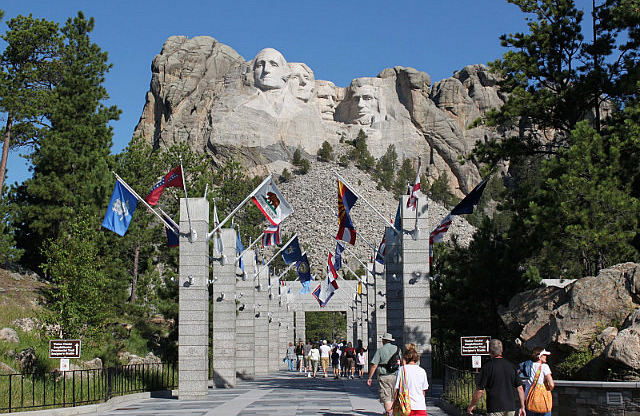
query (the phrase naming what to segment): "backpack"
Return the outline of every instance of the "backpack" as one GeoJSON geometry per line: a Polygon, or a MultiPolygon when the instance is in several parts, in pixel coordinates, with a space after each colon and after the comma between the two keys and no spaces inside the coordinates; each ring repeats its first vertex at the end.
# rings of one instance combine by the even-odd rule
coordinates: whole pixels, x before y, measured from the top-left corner
{"type": "Polygon", "coordinates": [[[387,372],[387,374],[391,374],[394,373],[398,370],[399,366],[398,361],[399,363],[400,357],[400,350],[397,346],[396,348],[396,352],[394,353],[386,364],[381,364],[381,365],[387,372]]]}
{"type": "Polygon", "coordinates": [[[345,352],[347,358],[354,358],[354,349],[352,348],[347,348],[345,352]]]}

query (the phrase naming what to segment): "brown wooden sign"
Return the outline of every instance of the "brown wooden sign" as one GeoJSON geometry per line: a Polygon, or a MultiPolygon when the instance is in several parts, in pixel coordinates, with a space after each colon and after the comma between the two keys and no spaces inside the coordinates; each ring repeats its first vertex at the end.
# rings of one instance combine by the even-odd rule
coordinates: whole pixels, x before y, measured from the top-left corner
{"type": "Polygon", "coordinates": [[[489,336],[467,336],[460,338],[461,348],[461,355],[465,356],[484,355],[489,355],[489,342],[492,338],[489,336]]]}
{"type": "Polygon", "coordinates": [[[80,358],[81,354],[81,340],[49,340],[49,358],[80,358]]]}

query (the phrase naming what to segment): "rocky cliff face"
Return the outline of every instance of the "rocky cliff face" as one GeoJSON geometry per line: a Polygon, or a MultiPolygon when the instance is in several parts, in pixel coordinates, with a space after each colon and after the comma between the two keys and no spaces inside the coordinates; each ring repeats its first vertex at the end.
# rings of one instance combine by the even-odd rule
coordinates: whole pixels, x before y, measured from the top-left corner
{"type": "Polygon", "coordinates": [[[219,162],[233,155],[244,163],[251,173],[281,173],[282,161],[287,162],[297,147],[314,156],[325,140],[335,147],[341,139],[353,140],[361,129],[367,134],[369,151],[376,157],[383,156],[389,145],[394,144],[400,159],[422,156],[425,161],[434,160],[429,173],[434,179],[446,172],[451,182],[451,188],[460,196],[470,191],[480,179],[477,166],[459,161],[471,151],[476,141],[493,137],[496,133],[484,127],[468,128],[472,122],[491,108],[499,107],[504,99],[496,88],[496,80],[484,65],[467,66],[450,78],[432,84],[429,74],[412,68],[396,67],[383,70],[377,77],[357,78],[346,88],[336,87],[331,81],[315,80],[312,69],[303,63],[288,63],[280,52],[270,49],[263,50],[252,60],[248,62],[229,47],[210,37],[189,38],[176,36],[166,41],[160,54],[153,59],[151,84],[142,115],[133,135],[141,135],[156,147],[167,147],[177,142],[186,142],[195,150],[209,153],[219,162]]]}
{"type": "Polygon", "coordinates": [[[509,305],[498,310],[503,321],[516,336],[523,347],[529,350],[536,346],[547,347],[550,343],[553,347],[568,350],[578,350],[586,347],[608,359],[640,373],[640,263],[623,263],[601,271],[598,275],[579,279],[563,288],[553,287],[541,288],[521,293],[511,299],[509,305]]]}

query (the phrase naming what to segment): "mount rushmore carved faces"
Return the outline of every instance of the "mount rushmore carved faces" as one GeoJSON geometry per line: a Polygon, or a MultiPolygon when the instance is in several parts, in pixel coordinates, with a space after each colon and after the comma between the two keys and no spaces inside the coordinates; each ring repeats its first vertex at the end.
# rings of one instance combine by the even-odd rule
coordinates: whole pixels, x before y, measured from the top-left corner
{"type": "Polygon", "coordinates": [[[264,91],[284,88],[291,74],[289,67],[282,54],[276,50],[271,48],[265,48],[258,53],[254,60],[253,67],[254,83],[256,87],[264,91]]]}
{"type": "Polygon", "coordinates": [[[313,72],[305,63],[288,63],[291,71],[291,76],[289,79],[289,86],[294,97],[304,102],[308,102],[313,95],[315,84],[315,80],[313,72]]]}
{"type": "Polygon", "coordinates": [[[332,121],[334,120],[334,115],[337,103],[337,95],[335,85],[329,81],[316,81],[316,105],[320,113],[323,120],[332,121]]]}

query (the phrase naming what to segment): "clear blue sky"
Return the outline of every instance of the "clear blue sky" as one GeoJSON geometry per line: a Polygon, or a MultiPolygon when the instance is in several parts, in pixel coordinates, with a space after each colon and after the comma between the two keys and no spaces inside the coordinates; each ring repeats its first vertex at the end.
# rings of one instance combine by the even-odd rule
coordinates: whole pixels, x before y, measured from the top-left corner
{"type": "MultiPolygon", "coordinates": [[[[353,78],[378,75],[383,69],[397,65],[414,68],[428,73],[434,82],[448,77],[465,65],[490,62],[500,57],[506,50],[499,45],[499,35],[526,30],[525,16],[518,7],[503,0],[357,0],[327,1],[309,0],[273,1],[193,0],[184,2],[160,0],[3,0],[0,7],[6,14],[0,25],[0,33],[5,33],[7,20],[20,14],[56,21],[62,24],[80,10],[97,22],[91,39],[108,53],[113,67],[107,76],[105,85],[110,96],[109,105],[117,105],[123,112],[119,121],[113,122],[114,134],[112,151],[117,154],[128,144],[142,111],[151,78],[151,62],[168,37],[175,35],[195,36],[208,35],[231,47],[247,60],[252,59],[262,48],[271,47],[282,52],[288,62],[306,62],[314,71],[316,79],[330,80],[339,86],[347,86],[353,78]]],[[[30,176],[24,160],[13,151],[9,158],[7,184],[21,181],[30,176]]],[[[589,27],[591,0],[578,0],[577,5],[585,11],[585,21],[589,27]]],[[[0,39],[0,51],[7,45],[0,39]]],[[[0,113],[0,123],[6,120],[0,113]]]]}

